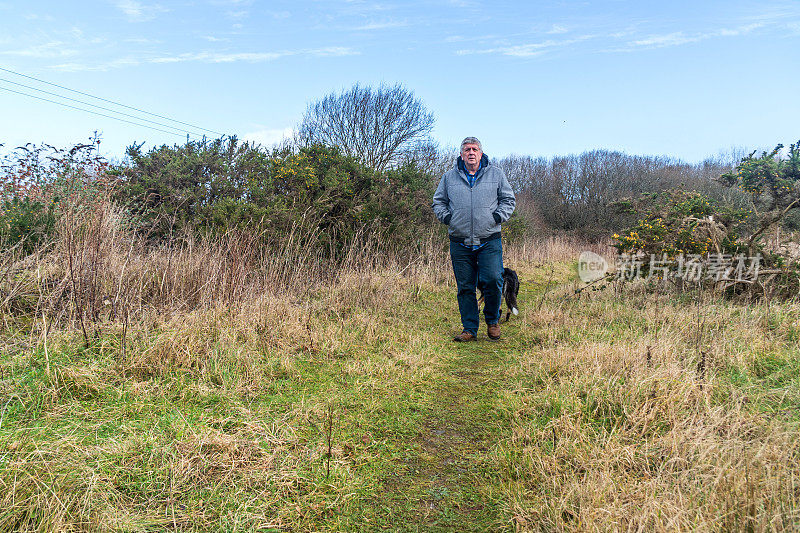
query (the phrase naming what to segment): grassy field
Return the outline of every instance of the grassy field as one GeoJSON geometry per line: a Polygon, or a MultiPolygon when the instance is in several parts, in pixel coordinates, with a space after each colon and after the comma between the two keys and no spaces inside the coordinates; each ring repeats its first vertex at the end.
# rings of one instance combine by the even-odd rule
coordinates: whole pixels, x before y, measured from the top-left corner
{"type": "Polygon", "coordinates": [[[33,315],[8,312],[3,316],[0,369],[0,531],[654,531],[791,531],[800,528],[800,306],[795,303],[741,305],[708,295],[645,292],[640,288],[613,287],[575,294],[575,266],[566,253],[536,256],[523,251],[506,260],[521,276],[520,315],[503,326],[503,340],[461,344],[449,340],[460,328],[453,284],[444,265],[435,276],[393,271],[358,272],[299,296],[264,294],[234,304],[200,306],[179,312],[143,314],[126,327],[123,321],[106,322],[87,348],[77,329],[46,327],[33,315]]]}

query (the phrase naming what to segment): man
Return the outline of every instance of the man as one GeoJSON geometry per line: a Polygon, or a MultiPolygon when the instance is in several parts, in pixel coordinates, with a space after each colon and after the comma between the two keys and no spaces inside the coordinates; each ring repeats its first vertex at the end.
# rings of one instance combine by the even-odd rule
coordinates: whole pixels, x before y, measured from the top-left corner
{"type": "Polygon", "coordinates": [[[458,290],[457,299],[464,331],[453,339],[459,342],[478,340],[479,312],[476,296],[476,287],[480,289],[484,298],[484,317],[487,324],[487,335],[492,340],[500,340],[499,320],[503,279],[501,224],[509,219],[515,207],[515,195],[503,171],[495,165],[491,165],[487,156],[483,154],[480,141],[474,137],[468,137],[462,140],[460,154],[454,168],[444,174],[433,197],[433,210],[439,220],[449,226],[450,254],[458,290]]]}

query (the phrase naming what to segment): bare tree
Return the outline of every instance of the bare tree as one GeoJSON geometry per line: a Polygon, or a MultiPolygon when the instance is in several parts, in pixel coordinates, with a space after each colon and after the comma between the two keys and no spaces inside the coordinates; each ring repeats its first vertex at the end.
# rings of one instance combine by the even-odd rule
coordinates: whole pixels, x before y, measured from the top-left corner
{"type": "Polygon", "coordinates": [[[436,142],[430,141],[426,141],[414,145],[410,149],[403,152],[397,162],[399,165],[408,164],[413,164],[422,172],[435,178],[437,183],[444,173],[454,167],[456,159],[459,155],[459,149],[452,147],[441,147],[436,142]]]}
{"type": "Polygon", "coordinates": [[[614,151],[594,150],[578,154],[548,158],[511,155],[497,161],[504,170],[518,196],[520,207],[528,202],[530,210],[550,227],[569,230],[585,228],[617,228],[625,223],[620,218],[628,215],[619,213],[614,204],[620,199],[637,197],[643,193],[656,192],[677,188],[697,191],[731,205],[745,206],[747,199],[741,191],[731,191],[721,186],[714,179],[735,166],[727,155],[693,164],[669,157],[637,156],[614,151]]]}
{"type": "Polygon", "coordinates": [[[398,163],[406,152],[411,151],[422,142],[427,141],[435,120],[433,115],[412,92],[399,83],[393,86],[381,85],[376,89],[356,85],[340,94],[332,93],[309,105],[298,130],[299,141],[303,144],[319,143],[339,147],[345,154],[354,156],[373,169],[382,171],[398,163]]]}

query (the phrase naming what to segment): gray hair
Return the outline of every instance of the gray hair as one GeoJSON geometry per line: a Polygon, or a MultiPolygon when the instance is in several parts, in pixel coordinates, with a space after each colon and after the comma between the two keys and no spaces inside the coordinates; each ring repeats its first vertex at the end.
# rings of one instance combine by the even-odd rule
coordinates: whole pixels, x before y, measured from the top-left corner
{"type": "Polygon", "coordinates": [[[463,149],[464,145],[469,144],[477,144],[482,153],[482,146],[480,141],[475,137],[469,136],[471,137],[467,137],[462,141],[461,145],[461,149],[463,152],[463,149]]]}

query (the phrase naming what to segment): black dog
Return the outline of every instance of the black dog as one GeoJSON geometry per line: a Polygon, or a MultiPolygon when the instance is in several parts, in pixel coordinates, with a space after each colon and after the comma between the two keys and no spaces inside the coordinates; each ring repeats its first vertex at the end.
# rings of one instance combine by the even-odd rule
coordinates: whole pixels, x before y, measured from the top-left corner
{"type": "Polygon", "coordinates": [[[508,321],[511,314],[518,315],[517,298],[520,286],[518,275],[515,271],[509,268],[504,268],[503,275],[503,289],[502,294],[508,308],[506,319],[508,321]]]}
{"type": "MultiPolygon", "coordinates": [[[[503,273],[503,283],[502,296],[504,299],[508,308],[505,321],[509,320],[511,314],[518,315],[517,298],[520,286],[518,275],[513,269],[508,268],[504,268],[503,273]]],[[[479,304],[483,302],[483,295],[482,293],[479,299],[479,304]]]]}

